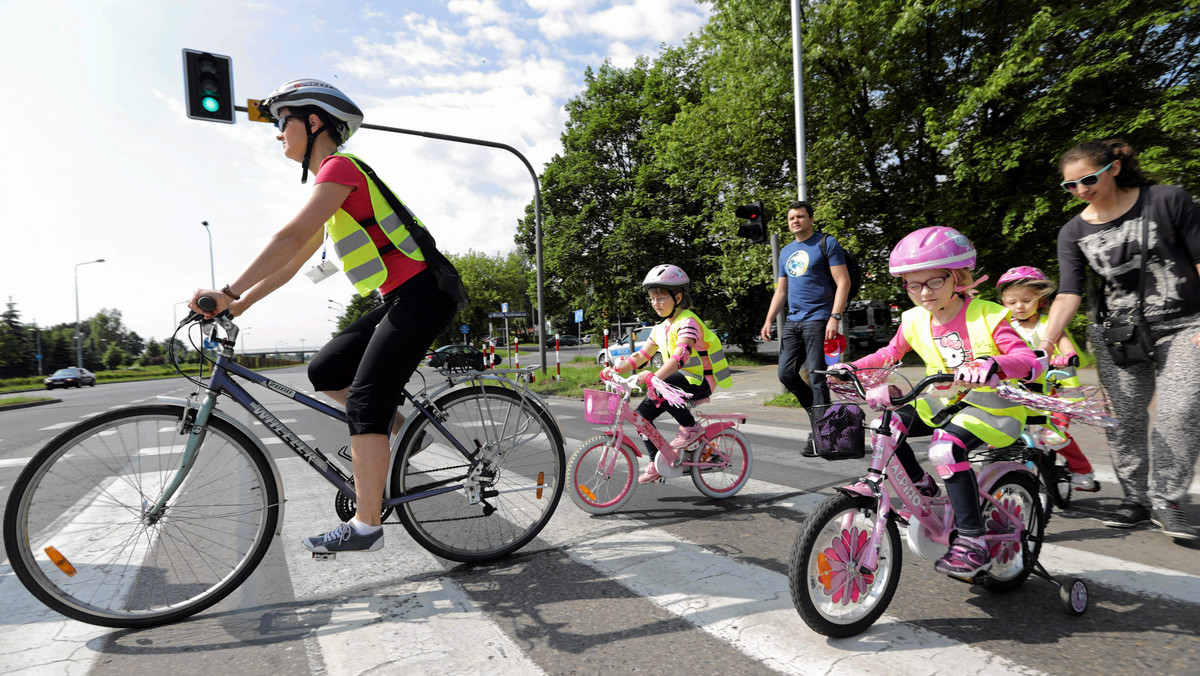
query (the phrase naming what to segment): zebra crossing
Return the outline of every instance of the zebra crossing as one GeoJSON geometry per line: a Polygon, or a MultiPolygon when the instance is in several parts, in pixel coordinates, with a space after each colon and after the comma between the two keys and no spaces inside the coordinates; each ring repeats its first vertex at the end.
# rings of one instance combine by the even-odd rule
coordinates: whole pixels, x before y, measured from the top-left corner
{"type": "MultiPolygon", "coordinates": [[[[802,518],[829,494],[773,481],[772,461],[795,453],[773,443],[769,425],[751,430],[758,463],[755,475],[737,497],[720,503],[701,497],[686,478],[662,485],[641,486],[625,511],[599,518],[582,513],[564,496],[554,517],[536,540],[507,561],[476,567],[449,564],[416,546],[401,527],[389,526],[384,551],[317,563],[299,545],[300,539],[335,525],[331,488],[296,457],[278,458],[287,498],[281,536],[250,585],[184,625],[154,629],[144,640],[191,631],[187,625],[258,611],[284,590],[302,627],[288,646],[308,673],[532,674],[657,672],[665,674],[700,672],[813,674],[1076,673],[1091,665],[1105,673],[1132,673],[1151,665],[1161,674],[1199,671],[1200,586],[1194,549],[1171,545],[1160,535],[1142,531],[1132,535],[1164,552],[1157,563],[1144,563],[1116,546],[1080,547],[1073,534],[1095,527],[1056,514],[1050,525],[1065,532],[1045,545],[1041,560],[1052,572],[1081,577],[1092,587],[1093,607],[1083,618],[1067,618],[1058,607],[1055,588],[1033,577],[1016,593],[992,596],[946,579],[906,550],[900,590],[888,613],[865,635],[834,641],[810,632],[792,607],[786,573],[787,555],[802,518]]],[[[62,619],[31,598],[5,565],[0,570],[0,673],[103,673],[138,664],[138,651],[106,651],[120,633],[62,619]]],[[[201,656],[187,662],[182,649],[176,675],[208,670],[201,656]]],[[[568,457],[583,438],[566,439],[568,457]]]]}

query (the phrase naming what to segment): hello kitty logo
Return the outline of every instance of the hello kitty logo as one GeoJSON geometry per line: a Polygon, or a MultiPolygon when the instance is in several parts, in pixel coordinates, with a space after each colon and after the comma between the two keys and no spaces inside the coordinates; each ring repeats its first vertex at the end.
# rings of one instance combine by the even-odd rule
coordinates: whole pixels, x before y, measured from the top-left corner
{"type": "Polygon", "coordinates": [[[947,367],[953,369],[971,360],[968,349],[958,332],[952,332],[943,336],[936,338],[935,342],[940,352],[947,367]]]}

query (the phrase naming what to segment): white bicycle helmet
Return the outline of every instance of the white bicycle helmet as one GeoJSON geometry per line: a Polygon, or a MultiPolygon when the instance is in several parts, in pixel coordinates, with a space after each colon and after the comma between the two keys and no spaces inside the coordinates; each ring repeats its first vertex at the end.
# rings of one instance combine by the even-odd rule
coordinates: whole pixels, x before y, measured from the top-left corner
{"type": "Polygon", "coordinates": [[[688,290],[690,280],[686,273],[679,267],[668,264],[662,264],[651,269],[642,282],[642,288],[660,287],[670,289],[688,290]]]}
{"type": "MultiPolygon", "coordinates": [[[[348,140],[362,124],[363,116],[361,109],[341,91],[328,83],[314,79],[298,79],[283,84],[257,104],[259,113],[274,123],[278,123],[281,107],[296,108],[308,106],[314,106],[324,110],[335,123],[341,142],[348,140]]],[[[306,183],[311,153],[316,135],[327,130],[323,127],[315,133],[307,131],[307,146],[302,165],[302,183],[306,183]]]]}

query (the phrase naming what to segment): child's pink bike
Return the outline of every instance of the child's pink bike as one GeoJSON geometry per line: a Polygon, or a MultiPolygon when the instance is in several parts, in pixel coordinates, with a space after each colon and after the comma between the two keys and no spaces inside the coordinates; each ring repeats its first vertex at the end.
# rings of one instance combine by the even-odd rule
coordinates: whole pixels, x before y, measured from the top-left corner
{"type": "MultiPolygon", "coordinates": [[[[954,382],[954,374],[933,374],[922,379],[906,394],[885,383],[865,387],[860,375],[871,381],[885,371],[866,369],[860,372],[839,370],[827,372],[851,384],[858,396],[883,413],[872,427],[873,454],[867,474],[854,484],[836,489],[838,493],[824,501],[806,518],[792,550],[789,568],[791,595],[798,612],[811,629],[830,637],[849,637],[865,631],[884,613],[898,587],[902,563],[901,526],[911,551],[933,562],[945,554],[955,534],[955,518],[945,493],[930,499],[917,490],[894,453],[899,441],[890,435],[894,411],[917,398],[930,384],[954,382]]],[[[988,450],[972,454],[971,460],[995,461],[980,468],[977,475],[986,542],[993,562],[991,569],[966,580],[994,592],[1018,588],[1032,572],[1055,584],[1055,580],[1038,561],[1046,520],[1036,474],[1019,458],[987,456],[988,450]]],[[[863,457],[863,411],[853,404],[834,404],[813,426],[817,454],[830,460],[863,457]]],[[[1060,597],[1069,612],[1079,615],[1088,607],[1088,589],[1083,581],[1073,577],[1060,584],[1060,597]]]]}
{"type": "MultiPolygon", "coordinates": [[[[743,414],[704,415],[697,410],[692,411],[699,423],[705,425],[705,432],[696,441],[681,449],[672,448],[652,423],[629,406],[630,395],[639,389],[635,375],[627,378],[615,375],[605,382],[606,391],[585,389],[585,418],[588,423],[609,426],[603,432],[583,442],[570,458],[566,469],[571,498],[581,509],[593,514],[607,514],[620,509],[632,496],[636,487],[642,447],[637,436],[632,438],[625,433],[624,423],[632,424],[638,435],[651,441],[658,450],[654,463],[663,480],[690,474],[697,489],[710,498],[727,498],[737,493],[749,479],[752,463],[750,443],[736,428],[748,418],[743,414]]],[[[650,386],[671,405],[697,405],[707,401],[687,402],[688,394],[654,377],[650,386]]]]}

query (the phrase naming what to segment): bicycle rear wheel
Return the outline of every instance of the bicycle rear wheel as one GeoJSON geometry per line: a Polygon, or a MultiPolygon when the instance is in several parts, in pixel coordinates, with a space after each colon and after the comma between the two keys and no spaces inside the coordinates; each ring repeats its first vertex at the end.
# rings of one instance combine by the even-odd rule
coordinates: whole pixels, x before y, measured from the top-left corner
{"type": "MultiPolygon", "coordinates": [[[[987,572],[976,575],[975,582],[991,591],[1007,591],[1019,587],[1031,573],[1040,553],[1046,520],[1039,494],[1038,486],[1033,476],[1023,471],[1011,471],[1002,476],[991,485],[990,492],[1007,511],[1022,522],[1024,530],[1022,540],[991,544],[990,550],[992,566],[987,572]]],[[[1017,528],[987,499],[981,501],[981,515],[988,534],[1005,534],[1014,532],[1017,528]]]]}
{"type": "Polygon", "coordinates": [[[749,441],[735,429],[726,429],[710,439],[696,451],[696,462],[715,462],[724,458],[724,467],[709,468],[691,467],[694,486],[705,496],[716,499],[728,498],[739,492],[751,476],[752,460],[749,441]]]}
{"type": "Polygon", "coordinates": [[[98,416],[63,432],[38,453],[20,475],[9,496],[3,522],[5,549],[14,572],[34,596],[59,613],[80,621],[108,627],[149,627],[177,621],[217,603],[246,579],[265,555],[278,520],[278,491],[269,465],[254,443],[233,425],[214,417],[208,423],[202,445],[187,476],[156,522],[143,517],[176,475],[191,432],[179,432],[184,408],[168,404],[121,409],[98,416]]]}
{"type": "Polygon", "coordinates": [[[466,460],[425,416],[415,421],[405,433],[391,479],[392,498],[476,480],[481,491],[476,502],[467,487],[398,505],[397,513],[409,534],[428,551],[448,559],[470,563],[497,560],[522,547],[539,533],[555,510],[563,490],[565,456],[561,432],[550,414],[533,399],[523,399],[518,392],[498,386],[474,386],[442,394],[433,404],[442,425],[474,455],[476,462],[466,460]]]}

